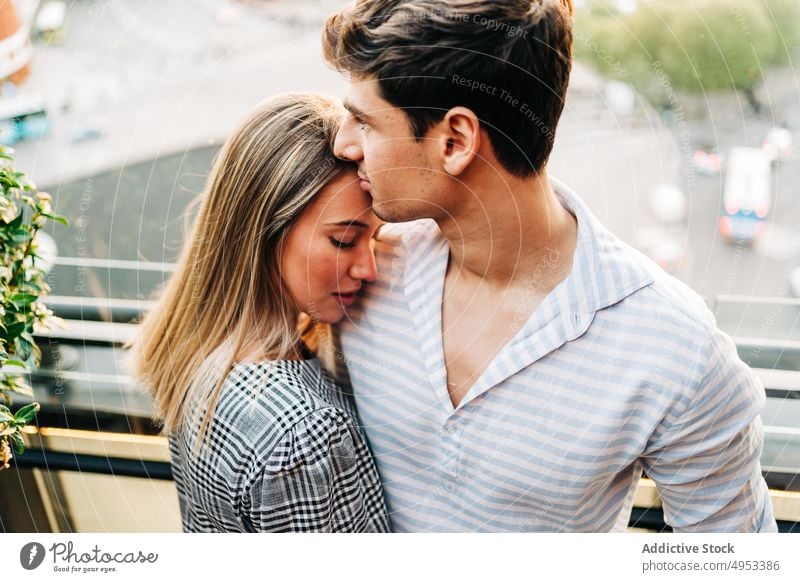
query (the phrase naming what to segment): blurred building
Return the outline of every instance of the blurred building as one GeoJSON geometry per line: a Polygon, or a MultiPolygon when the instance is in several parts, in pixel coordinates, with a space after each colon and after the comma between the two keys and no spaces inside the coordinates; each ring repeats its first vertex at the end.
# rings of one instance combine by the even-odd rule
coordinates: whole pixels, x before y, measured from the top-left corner
{"type": "Polygon", "coordinates": [[[18,17],[17,9],[13,0],[0,0],[0,83],[7,81],[17,84],[21,83],[29,73],[29,68],[33,53],[29,37],[28,27],[23,25],[18,17]]]}

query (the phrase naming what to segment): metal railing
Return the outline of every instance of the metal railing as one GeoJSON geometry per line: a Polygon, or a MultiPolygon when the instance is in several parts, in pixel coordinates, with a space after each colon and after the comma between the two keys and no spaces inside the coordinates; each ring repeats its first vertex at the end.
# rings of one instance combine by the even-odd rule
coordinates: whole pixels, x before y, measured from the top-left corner
{"type": "MultiPolygon", "coordinates": [[[[56,314],[69,321],[69,329],[38,333],[37,339],[43,347],[63,346],[91,350],[94,358],[108,361],[105,371],[47,368],[36,371],[31,378],[45,393],[40,414],[38,420],[42,426],[58,426],[102,431],[108,429],[156,435],[157,429],[151,421],[152,407],[147,396],[136,390],[130,378],[120,371],[116,363],[121,345],[131,338],[136,329],[135,322],[153,306],[151,301],[51,296],[45,302],[56,314]],[[72,390],[72,396],[63,395],[51,402],[53,386],[60,382],[72,390]],[[90,406],[80,406],[81,393],[90,402],[90,406]]],[[[751,366],[764,385],[769,400],[765,415],[765,452],[761,463],[770,489],[800,491],[800,316],[800,300],[732,297],[718,297],[713,306],[719,327],[733,337],[741,358],[751,366]]],[[[160,480],[172,480],[169,462],[59,452],[34,447],[12,460],[18,468],[124,476],[160,480]]],[[[129,269],[171,272],[174,264],[59,258],[58,265],[111,269],[129,269]]],[[[630,526],[668,532],[660,507],[635,507],[631,515],[630,526]]],[[[778,524],[781,532],[800,532],[800,522],[781,520],[778,524]]]]}

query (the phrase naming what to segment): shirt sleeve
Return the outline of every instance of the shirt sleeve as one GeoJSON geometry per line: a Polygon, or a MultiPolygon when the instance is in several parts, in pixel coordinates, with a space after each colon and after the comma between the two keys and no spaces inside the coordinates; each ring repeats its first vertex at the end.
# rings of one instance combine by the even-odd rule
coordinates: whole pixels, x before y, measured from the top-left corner
{"type": "Polygon", "coordinates": [[[777,532],[767,486],[761,474],[760,458],[763,446],[763,430],[759,414],[765,402],[764,388],[751,369],[739,359],[733,341],[713,325],[710,337],[708,354],[702,376],[687,406],[670,420],[665,419],[653,436],[642,460],[646,472],[655,482],[662,498],[665,520],[677,532],[777,532]]]}
{"type": "Polygon", "coordinates": [[[243,504],[246,517],[255,531],[268,532],[363,532],[388,531],[388,525],[377,475],[367,455],[366,447],[347,421],[343,412],[331,407],[315,411],[287,431],[261,469],[255,475],[245,493],[243,504]]]}

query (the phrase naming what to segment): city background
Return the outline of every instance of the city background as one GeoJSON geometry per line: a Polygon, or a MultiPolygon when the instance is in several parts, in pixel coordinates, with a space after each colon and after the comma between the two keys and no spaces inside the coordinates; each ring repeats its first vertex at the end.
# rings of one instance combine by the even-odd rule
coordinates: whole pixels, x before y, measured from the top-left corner
{"type": "MultiPolygon", "coordinates": [[[[176,257],[184,232],[183,213],[189,201],[201,190],[217,147],[242,117],[265,96],[292,90],[311,90],[343,95],[344,80],[322,62],[318,31],[325,16],[338,2],[272,0],[167,2],[101,0],[69,3],[60,31],[34,37],[29,77],[2,95],[35,96],[47,111],[48,133],[15,143],[17,166],[53,195],[56,210],[71,220],[73,229],[53,228],[60,256],[170,262],[176,257]]],[[[791,297],[793,271],[800,246],[797,186],[800,176],[799,150],[795,148],[771,168],[771,203],[763,232],[753,241],[726,240],[717,224],[723,211],[727,152],[736,145],[760,148],[772,128],[800,128],[800,76],[791,64],[798,59],[798,38],[782,38],[785,60],[755,61],[760,68],[748,90],[737,89],[736,62],[725,52],[707,67],[723,70],[722,80],[692,85],[658,68],[662,61],[642,44],[653,24],[647,21],[634,28],[627,22],[653,2],[576,2],[575,69],[549,173],[576,190],[609,228],[709,299],[722,294],[791,297]],[[700,152],[719,157],[720,172],[701,163],[700,152]]],[[[689,70],[708,55],[698,55],[691,25],[709,28],[704,5],[717,4],[721,24],[707,31],[708,44],[734,37],[746,51],[757,34],[754,11],[724,0],[686,0],[674,24],[673,53],[689,52],[672,67],[689,70]]],[[[151,295],[153,282],[145,278],[136,283],[128,275],[87,272],[87,283],[92,295],[141,299],[151,295]]],[[[54,276],[57,294],[72,294],[77,283],[73,267],[63,266],[54,276]]],[[[41,2],[17,0],[21,20],[35,29],[41,2]]]]}
{"type": "MultiPolygon", "coordinates": [[[[189,204],[202,190],[216,152],[240,119],[266,96],[289,91],[317,91],[343,96],[346,81],[322,62],[320,32],[325,16],[346,2],[303,0],[0,0],[0,142],[14,148],[15,166],[53,196],[53,209],[70,220],[70,226],[48,225],[52,295],[69,320],[69,329],[47,337],[62,344],[58,370],[35,377],[36,397],[59,427],[40,431],[40,447],[83,454],[129,456],[163,462],[169,459],[163,442],[145,421],[152,411],[147,395],[133,388],[121,365],[121,344],[131,335],[134,319],[171,271],[187,231],[189,204]],[[111,426],[124,435],[100,440],[65,428],[99,432],[111,426]]],[[[800,0],[575,0],[573,75],[549,168],[550,175],[574,189],[608,228],[701,294],[767,388],[765,471],[774,473],[769,485],[800,496],[800,379],[800,149],[793,138],[800,125],[800,0]],[[761,192],[753,208],[747,208],[747,197],[761,192]]],[[[157,480],[104,481],[102,476],[64,472],[58,483],[37,484],[55,498],[72,500],[73,513],[45,510],[50,527],[78,531],[172,531],[179,522],[173,486],[157,480]]],[[[800,521],[800,497],[773,497],[773,503],[787,503],[783,519],[800,521]]],[[[658,502],[645,485],[642,499],[658,502]]]]}

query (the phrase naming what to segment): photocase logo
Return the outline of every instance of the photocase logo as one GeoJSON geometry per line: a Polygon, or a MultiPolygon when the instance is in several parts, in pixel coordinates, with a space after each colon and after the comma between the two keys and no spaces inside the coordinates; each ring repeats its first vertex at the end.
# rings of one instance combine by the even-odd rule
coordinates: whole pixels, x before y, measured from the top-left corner
{"type": "Polygon", "coordinates": [[[45,557],[45,547],[41,544],[34,541],[23,546],[20,552],[20,562],[23,568],[27,570],[33,570],[40,566],[45,557]]]}

